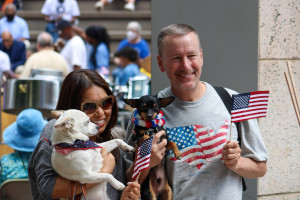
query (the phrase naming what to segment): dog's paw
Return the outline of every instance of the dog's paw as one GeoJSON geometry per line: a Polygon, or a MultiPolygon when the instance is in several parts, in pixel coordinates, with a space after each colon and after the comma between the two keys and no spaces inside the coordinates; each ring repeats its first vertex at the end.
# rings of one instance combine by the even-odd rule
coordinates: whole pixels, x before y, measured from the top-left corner
{"type": "Polygon", "coordinates": [[[124,150],[127,152],[134,152],[135,150],[135,148],[131,146],[129,146],[124,150]]]}
{"type": "Polygon", "coordinates": [[[124,190],[125,189],[125,185],[123,183],[119,182],[117,183],[115,183],[113,187],[117,190],[124,190]]]}
{"type": "Polygon", "coordinates": [[[175,156],[177,160],[181,160],[182,159],[182,155],[180,153],[179,155],[175,155],[175,156]]]}

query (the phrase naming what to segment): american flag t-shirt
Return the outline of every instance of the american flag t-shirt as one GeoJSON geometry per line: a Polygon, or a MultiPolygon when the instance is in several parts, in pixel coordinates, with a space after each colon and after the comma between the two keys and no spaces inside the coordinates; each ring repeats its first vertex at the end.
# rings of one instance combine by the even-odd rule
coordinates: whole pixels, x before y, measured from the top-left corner
{"type": "MultiPolygon", "coordinates": [[[[227,140],[227,138],[229,123],[225,121],[225,125],[221,126],[216,133],[214,130],[202,125],[195,125],[180,127],[171,128],[167,128],[168,139],[175,142],[179,149],[182,156],[182,159],[177,162],[186,162],[190,165],[194,165],[200,170],[205,163],[213,161],[215,159],[221,159],[222,155],[222,149],[227,140]]],[[[170,159],[174,161],[178,161],[174,156],[172,150],[168,150],[167,154],[170,159]]]]}
{"type": "Polygon", "coordinates": [[[232,95],[233,103],[232,102],[231,118],[231,122],[237,122],[256,118],[265,117],[266,115],[268,103],[269,93],[269,91],[255,91],[257,92],[244,93],[242,94],[232,95]]]}
{"type": "Polygon", "coordinates": [[[134,171],[132,177],[133,181],[138,176],[141,171],[146,169],[149,167],[151,152],[153,137],[150,137],[141,144],[138,149],[136,163],[135,161],[134,171]]]}

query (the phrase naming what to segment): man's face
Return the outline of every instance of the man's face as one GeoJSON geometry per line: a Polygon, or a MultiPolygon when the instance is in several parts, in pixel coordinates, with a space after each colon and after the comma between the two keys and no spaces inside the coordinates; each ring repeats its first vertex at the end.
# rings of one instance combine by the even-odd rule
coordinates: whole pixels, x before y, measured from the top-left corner
{"type": "Polygon", "coordinates": [[[8,8],[5,10],[5,14],[6,16],[8,21],[12,21],[16,13],[14,9],[12,8],[8,8]]]}
{"type": "Polygon", "coordinates": [[[172,90],[180,91],[183,92],[191,89],[195,89],[200,79],[203,64],[203,60],[202,49],[200,49],[199,41],[196,35],[192,32],[182,36],[170,35],[166,36],[163,41],[162,46],[162,53],[160,57],[158,54],[157,58],[158,62],[161,72],[166,72],[167,77],[169,78],[172,90]]]}
{"type": "Polygon", "coordinates": [[[4,34],[2,36],[2,42],[5,48],[8,49],[12,46],[13,40],[13,38],[11,36],[4,34]]]}

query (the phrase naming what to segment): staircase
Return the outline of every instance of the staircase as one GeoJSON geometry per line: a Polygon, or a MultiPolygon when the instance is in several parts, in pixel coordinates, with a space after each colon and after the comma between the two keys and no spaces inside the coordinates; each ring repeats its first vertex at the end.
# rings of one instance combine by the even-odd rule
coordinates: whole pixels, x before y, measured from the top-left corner
{"type": "MultiPolygon", "coordinates": [[[[129,21],[137,21],[141,24],[143,29],[142,36],[144,39],[148,41],[150,48],[151,36],[151,0],[140,0],[136,2],[136,10],[132,12],[123,9],[125,2],[124,0],[115,0],[110,4],[105,6],[105,9],[102,11],[98,11],[93,7],[97,0],[77,0],[81,14],[79,17],[79,22],[78,26],[84,29],[91,25],[100,25],[106,28],[111,39],[111,55],[115,52],[120,41],[126,37],[126,27],[129,21]]],[[[40,12],[44,2],[44,0],[23,0],[23,9],[17,12],[18,15],[26,20],[28,24],[30,32],[30,40],[32,45],[35,45],[37,36],[40,32],[44,30],[46,23],[43,18],[43,16],[40,12]]],[[[4,13],[0,13],[0,17],[2,17],[4,13]]]]}

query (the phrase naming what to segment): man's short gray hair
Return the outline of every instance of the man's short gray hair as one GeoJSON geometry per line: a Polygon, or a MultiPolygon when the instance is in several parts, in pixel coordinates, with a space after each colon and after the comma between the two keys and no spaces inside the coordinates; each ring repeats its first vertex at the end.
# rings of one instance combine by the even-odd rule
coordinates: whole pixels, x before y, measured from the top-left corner
{"type": "Polygon", "coordinates": [[[53,45],[53,39],[51,35],[49,33],[45,32],[41,32],[38,36],[37,39],[37,43],[38,43],[40,47],[52,47],[53,45]]]}
{"type": "Polygon", "coordinates": [[[157,40],[158,52],[160,56],[162,55],[162,51],[163,41],[165,37],[169,35],[182,36],[186,35],[192,32],[196,35],[199,41],[199,45],[201,49],[201,45],[199,36],[193,27],[190,26],[185,24],[172,24],[170,25],[165,27],[161,29],[161,30],[158,36],[157,40]]]}

